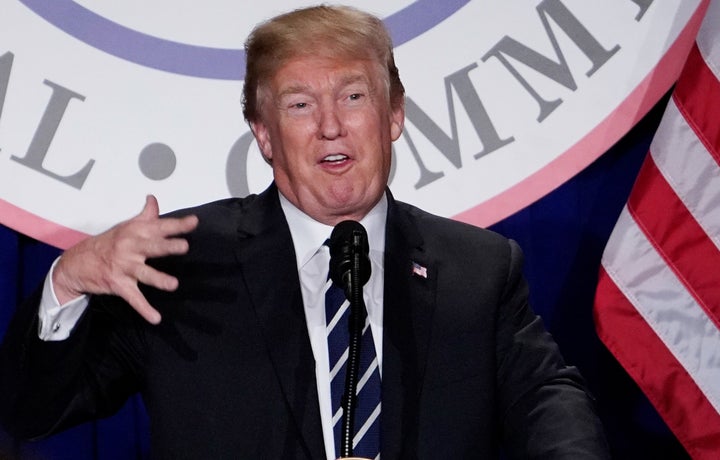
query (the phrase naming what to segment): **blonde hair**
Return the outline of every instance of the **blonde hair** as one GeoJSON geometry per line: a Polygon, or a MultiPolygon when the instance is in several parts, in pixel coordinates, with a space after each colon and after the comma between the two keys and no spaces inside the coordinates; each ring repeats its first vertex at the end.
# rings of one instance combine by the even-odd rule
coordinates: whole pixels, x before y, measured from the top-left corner
{"type": "Polygon", "coordinates": [[[404,90],[394,59],[392,41],[386,28],[379,18],[351,7],[323,5],[300,9],[277,16],[259,25],[252,31],[245,44],[247,64],[243,94],[243,113],[246,120],[250,122],[258,121],[260,116],[259,90],[288,59],[304,56],[318,56],[336,59],[367,59],[377,62],[383,72],[391,104],[395,109],[403,104],[404,90]]]}

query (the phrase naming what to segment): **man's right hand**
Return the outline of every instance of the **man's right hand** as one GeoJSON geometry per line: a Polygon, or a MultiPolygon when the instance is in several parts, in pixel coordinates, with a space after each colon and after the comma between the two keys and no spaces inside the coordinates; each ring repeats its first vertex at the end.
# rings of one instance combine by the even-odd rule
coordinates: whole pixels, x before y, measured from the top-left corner
{"type": "Polygon", "coordinates": [[[166,291],[174,291],[178,286],[177,278],[154,269],[146,263],[148,258],[185,254],[189,248],[188,241],[176,236],[190,232],[197,227],[198,219],[193,215],[180,218],[160,218],[157,200],[150,194],[141,213],[134,217],[117,225],[103,233],[86,239],[66,251],[60,258],[53,273],[53,288],[58,301],[63,304],[83,294],[112,294],[121,297],[144,318],[152,324],[158,324],[161,319],[160,313],[151,306],[138,287],[138,282],[166,291]]]}

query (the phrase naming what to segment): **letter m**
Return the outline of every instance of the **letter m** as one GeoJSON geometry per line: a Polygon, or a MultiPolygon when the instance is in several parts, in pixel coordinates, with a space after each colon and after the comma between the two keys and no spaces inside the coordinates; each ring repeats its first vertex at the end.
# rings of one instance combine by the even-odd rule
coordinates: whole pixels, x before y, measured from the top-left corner
{"type": "Polygon", "coordinates": [[[540,105],[539,122],[544,119],[562,103],[561,99],[550,101],[544,100],[521,75],[508,59],[510,57],[572,91],[576,90],[577,86],[550,24],[549,17],[555,22],[579,48],[592,63],[592,67],[585,73],[589,77],[601,67],[621,48],[617,45],[608,51],[595,39],[585,27],[567,8],[560,0],[543,0],[536,8],[546,33],[553,47],[557,61],[551,59],[506,35],[481,58],[484,63],[491,57],[496,57],[540,105]]]}
{"type": "MultiPolygon", "coordinates": [[[[483,150],[473,156],[477,159],[496,150],[509,143],[513,142],[514,138],[501,138],[493,124],[469,77],[469,72],[478,66],[474,63],[444,78],[451,132],[450,136],[446,133],[410,98],[406,97],[406,112],[407,118],[439,151],[455,168],[462,168],[462,162],[454,102],[452,93],[454,89],[463,105],[476,132],[483,145],[483,150]]],[[[428,171],[407,130],[404,134],[414,158],[420,168],[421,176],[415,188],[422,187],[444,175],[442,172],[432,172],[428,171]]]]}

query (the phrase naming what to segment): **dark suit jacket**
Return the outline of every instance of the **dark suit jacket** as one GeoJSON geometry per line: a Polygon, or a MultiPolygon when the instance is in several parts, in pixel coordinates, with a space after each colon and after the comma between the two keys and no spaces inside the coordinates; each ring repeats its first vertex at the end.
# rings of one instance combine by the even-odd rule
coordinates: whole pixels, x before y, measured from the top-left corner
{"type": "MultiPolygon", "coordinates": [[[[314,370],[314,361],[306,327],[293,246],[274,185],[260,195],[211,203],[188,211],[200,216],[199,228],[189,236],[190,253],[156,261],[159,267],[180,277],[180,289],[172,294],[146,289],[147,298],[164,314],[160,326],[150,326],[115,297],[96,296],[70,339],[55,344],[38,341],[34,298],[17,315],[0,354],[3,417],[10,430],[24,437],[39,437],[87,419],[113,413],[134,392],[141,391],[151,420],[152,451],[155,458],[320,459],[325,458],[314,370]]],[[[382,401],[382,459],[495,458],[502,443],[509,458],[606,458],[603,431],[577,370],[565,365],[553,341],[527,303],[527,287],[521,275],[522,255],[515,244],[493,233],[432,215],[393,200],[390,193],[386,235],[382,401]],[[427,268],[427,278],[413,273],[413,261],[427,268]]]]}

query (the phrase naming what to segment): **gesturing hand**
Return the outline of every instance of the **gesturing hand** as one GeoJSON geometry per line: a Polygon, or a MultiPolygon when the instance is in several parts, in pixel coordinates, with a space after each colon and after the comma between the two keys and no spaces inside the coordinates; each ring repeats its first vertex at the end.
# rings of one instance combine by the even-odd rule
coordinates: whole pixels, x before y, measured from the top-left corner
{"type": "Polygon", "coordinates": [[[53,273],[53,287],[58,300],[62,304],[82,294],[113,294],[122,298],[151,324],[158,324],[161,319],[160,313],[151,306],[138,287],[139,282],[168,292],[178,288],[178,279],[155,269],[145,263],[148,258],[185,254],[189,248],[188,241],[175,236],[187,233],[195,229],[198,223],[197,217],[192,215],[181,218],[160,218],[158,203],[154,196],[149,195],[141,213],[134,217],[117,225],[103,233],[86,239],[66,251],[59,260],[53,273]]]}

